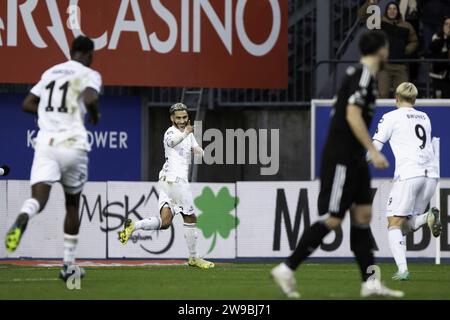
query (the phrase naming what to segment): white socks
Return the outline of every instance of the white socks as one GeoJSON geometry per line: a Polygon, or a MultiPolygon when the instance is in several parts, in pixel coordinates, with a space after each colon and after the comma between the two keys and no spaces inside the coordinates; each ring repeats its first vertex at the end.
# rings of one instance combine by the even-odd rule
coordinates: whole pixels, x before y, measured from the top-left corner
{"type": "Polygon", "coordinates": [[[427,219],[428,213],[424,213],[426,214],[416,215],[411,217],[405,220],[401,229],[398,227],[393,227],[389,228],[388,233],[389,242],[390,248],[396,263],[398,267],[399,272],[403,273],[403,272],[407,271],[406,252],[406,240],[405,236],[409,233],[418,230],[422,226],[427,223],[427,219]]]}
{"type": "Polygon", "coordinates": [[[64,256],[63,260],[65,265],[67,266],[72,265],[75,263],[75,253],[78,240],[78,235],[74,235],[64,234],[64,256]]]}
{"type": "Polygon", "coordinates": [[[33,198],[29,198],[31,199],[28,199],[24,202],[22,207],[20,211],[20,213],[26,213],[30,219],[32,218],[39,212],[40,206],[39,202],[35,199],[33,198]]]}
{"type": "MultiPolygon", "coordinates": [[[[186,240],[189,253],[189,257],[193,258],[197,258],[197,246],[198,232],[195,223],[184,223],[184,235],[186,240]]],[[[154,217],[145,219],[135,222],[135,230],[160,230],[162,222],[160,217],[154,217]]]]}
{"type": "Polygon", "coordinates": [[[195,223],[184,223],[184,234],[187,244],[190,258],[197,258],[197,242],[198,234],[197,230],[196,225],[195,223]]]}
{"type": "Polygon", "coordinates": [[[424,213],[426,214],[416,215],[411,217],[404,222],[402,229],[403,235],[405,235],[411,232],[413,232],[420,228],[422,226],[427,223],[427,219],[428,213],[424,213]]]}
{"type": "Polygon", "coordinates": [[[388,231],[388,235],[390,248],[396,263],[398,267],[398,271],[402,273],[407,271],[406,252],[406,242],[401,230],[397,227],[391,227],[388,231]]]}
{"type": "Polygon", "coordinates": [[[145,219],[135,222],[135,230],[142,230],[140,229],[147,230],[159,230],[161,227],[162,221],[160,217],[155,216],[147,219],[145,219]]]}

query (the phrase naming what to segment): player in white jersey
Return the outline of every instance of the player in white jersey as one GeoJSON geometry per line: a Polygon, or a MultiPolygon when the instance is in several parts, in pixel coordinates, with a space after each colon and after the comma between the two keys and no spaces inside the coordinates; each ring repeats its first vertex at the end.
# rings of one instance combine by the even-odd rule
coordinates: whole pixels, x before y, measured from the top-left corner
{"type": "MultiPolygon", "coordinates": [[[[31,90],[23,102],[23,111],[30,113],[37,114],[39,130],[34,146],[35,150],[30,179],[31,189],[31,197],[24,202],[16,221],[7,234],[5,243],[8,251],[12,252],[16,250],[29,220],[43,210],[48,200],[52,184],[57,181],[62,184],[65,194],[66,214],[64,224],[64,264],[59,277],[65,280],[75,272],[75,252],[77,244],[80,221],[78,216],[80,195],[88,176],[88,153],[90,149],[84,124],[85,113],[89,113],[89,121],[93,124],[97,124],[99,120],[98,98],[102,83],[100,74],[89,67],[93,61],[94,45],[92,40],[81,35],[73,41],[71,51],[71,60],[54,66],[44,72],[40,80],[31,90]]],[[[82,277],[85,270],[79,269],[82,277]]]]}
{"type": "Polygon", "coordinates": [[[196,154],[203,155],[203,151],[199,146],[193,134],[194,129],[190,124],[188,117],[187,107],[181,103],[172,105],[169,111],[171,120],[173,124],[165,133],[163,138],[166,160],[159,174],[158,190],[159,192],[159,204],[160,216],[155,216],[135,222],[128,218],[124,224],[124,228],[119,235],[119,239],[122,244],[126,244],[134,231],[139,230],[163,230],[170,227],[174,216],[178,214],[182,215],[184,222],[184,233],[189,253],[188,265],[206,269],[213,268],[214,264],[198,257],[197,250],[197,242],[198,234],[196,226],[197,219],[195,213],[192,195],[189,187],[188,176],[192,153],[196,154]]]}
{"type": "Polygon", "coordinates": [[[426,113],[414,109],[414,105],[418,92],[414,84],[406,82],[399,85],[396,91],[396,99],[397,109],[385,114],[380,121],[376,132],[373,138],[375,146],[380,150],[388,140],[395,156],[396,166],[393,186],[387,204],[388,233],[390,248],[399,270],[391,277],[395,280],[410,280],[410,274],[407,267],[406,256],[406,234],[416,231],[422,226],[427,223],[435,238],[441,234],[441,226],[438,208],[431,208],[426,214],[425,212],[435,191],[439,177],[439,162],[434,152],[431,134],[431,122],[426,113]]]}

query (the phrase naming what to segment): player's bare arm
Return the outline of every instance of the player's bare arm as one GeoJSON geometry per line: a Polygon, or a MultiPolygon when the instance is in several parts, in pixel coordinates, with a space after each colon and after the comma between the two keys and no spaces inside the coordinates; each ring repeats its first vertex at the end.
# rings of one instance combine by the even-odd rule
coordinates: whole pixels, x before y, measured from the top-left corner
{"type": "Polygon", "coordinates": [[[379,169],[383,169],[389,167],[389,164],[387,160],[384,155],[380,153],[374,145],[370,136],[367,128],[362,117],[362,113],[361,108],[355,105],[348,105],[347,108],[346,118],[353,133],[358,140],[368,151],[373,163],[375,167],[379,169]]]}
{"type": "Polygon", "coordinates": [[[37,114],[38,110],[38,106],[39,104],[40,98],[36,96],[33,94],[29,93],[25,98],[23,102],[22,107],[23,111],[29,113],[37,114]]]}
{"type": "Polygon", "coordinates": [[[100,118],[99,107],[99,97],[98,92],[94,89],[90,87],[86,88],[83,94],[83,99],[90,117],[89,118],[89,122],[94,125],[98,124],[100,118]]]}

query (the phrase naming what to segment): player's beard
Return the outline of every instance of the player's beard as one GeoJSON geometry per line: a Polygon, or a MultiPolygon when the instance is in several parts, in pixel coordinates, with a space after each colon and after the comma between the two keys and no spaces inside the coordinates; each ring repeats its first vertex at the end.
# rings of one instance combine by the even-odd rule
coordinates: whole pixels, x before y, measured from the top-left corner
{"type": "Polygon", "coordinates": [[[175,124],[175,125],[177,128],[178,129],[182,131],[184,131],[185,127],[186,127],[187,123],[186,123],[182,125],[180,124],[175,124]]]}

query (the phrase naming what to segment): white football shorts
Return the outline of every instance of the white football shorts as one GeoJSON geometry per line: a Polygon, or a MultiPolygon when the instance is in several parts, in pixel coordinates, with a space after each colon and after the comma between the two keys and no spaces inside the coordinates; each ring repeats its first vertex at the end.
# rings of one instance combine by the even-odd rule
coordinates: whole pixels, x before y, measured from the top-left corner
{"type": "Polygon", "coordinates": [[[184,215],[191,215],[195,214],[192,194],[188,182],[172,182],[159,180],[158,183],[159,201],[159,207],[160,211],[165,206],[170,208],[174,216],[180,213],[184,215]]]}
{"type": "Polygon", "coordinates": [[[413,178],[394,181],[392,189],[389,198],[388,198],[386,214],[388,217],[395,216],[410,216],[424,213],[435,192],[438,180],[437,178],[421,177],[417,177],[413,178]]]}
{"type": "Polygon", "coordinates": [[[30,181],[31,185],[38,183],[43,183],[52,184],[55,182],[61,182],[65,192],[69,194],[76,194],[82,191],[84,185],[88,177],[88,156],[87,152],[83,150],[60,146],[58,147],[43,145],[38,146],[36,145],[32,167],[30,181]]]}

